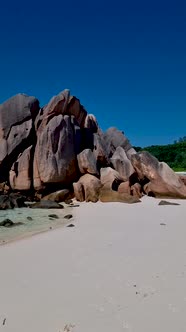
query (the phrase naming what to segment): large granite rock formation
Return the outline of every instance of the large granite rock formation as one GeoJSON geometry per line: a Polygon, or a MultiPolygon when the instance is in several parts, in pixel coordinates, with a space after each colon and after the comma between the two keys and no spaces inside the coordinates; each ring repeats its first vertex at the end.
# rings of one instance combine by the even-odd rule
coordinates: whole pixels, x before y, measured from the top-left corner
{"type": "Polygon", "coordinates": [[[14,190],[22,190],[26,191],[31,189],[32,185],[32,178],[33,158],[33,146],[30,146],[21,153],[18,157],[17,161],[13,164],[9,174],[9,179],[11,188],[14,190]]]}
{"type": "Polygon", "coordinates": [[[93,134],[93,152],[95,156],[97,163],[98,170],[99,170],[103,167],[105,167],[110,166],[111,162],[109,158],[109,157],[104,139],[103,133],[100,131],[98,132],[93,134]]]}
{"type": "Polygon", "coordinates": [[[124,149],[120,146],[118,146],[115,151],[113,155],[112,154],[111,162],[115,170],[127,181],[131,175],[135,172],[130,160],[127,156],[127,155],[124,149]]]}
{"type": "Polygon", "coordinates": [[[11,190],[29,192],[33,194],[33,189],[37,198],[47,194],[47,200],[59,201],[63,199],[65,189],[72,196],[72,190],[79,201],[85,200],[95,202],[99,199],[103,201],[137,202],[141,196],[145,194],[153,196],[166,196],[186,198],[186,191],[185,180],[174,173],[166,164],[161,162],[146,152],[137,153],[124,134],[116,128],[110,128],[104,133],[101,129],[94,115],[88,114],[77,98],[70,95],[70,90],[64,90],[52,98],[47,105],[40,109],[38,99],[23,94],[19,94],[0,105],[0,195],[6,194],[6,198],[2,197],[2,206],[6,206],[6,199],[11,190]]]}
{"type": "Polygon", "coordinates": [[[0,105],[0,180],[8,180],[9,171],[12,165],[16,160],[19,154],[23,152],[30,145],[35,142],[35,133],[33,125],[33,122],[39,110],[39,101],[34,97],[30,97],[24,94],[18,94],[0,105]]]}
{"type": "Polygon", "coordinates": [[[81,174],[86,174],[86,173],[98,175],[97,162],[94,154],[91,149],[86,149],[81,152],[81,153],[77,155],[78,164],[79,168],[81,174]]]}
{"type": "Polygon", "coordinates": [[[37,190],[44,188],[49,185],[57,184],[63,186],[67,186],[77,179],[79,171],[77,159],[77,153],[80,153],[83,145],[82,138],[82,128],[84,128],[84,124],[87,114],[84,108],[76,97],[70,96],[69,90],[64,90],[56,96],[54,96],[44,108],[42,114],[39,114],[35,124],[37,129],[37,141],[34,158],[34,171],[33,178],[34,188],[37,190]]]}
{"type": "Polygon", "coordinates": [[[117,171],[110,167],[105,167],[107,168],[101,168],[100,178],[102,186],[105,188],[110,189],[117,190],[120,184],[125,181],[125,178],[120,175],[117,171]]]}
{"type": "Polygon", "coordinates": [[[155,157],[148,153],[149,152],[144,151],[133,155],[131,159],[132,164],[139,177],[139,180],[143,180],[147,179],[144,188],[145,193],[154,196],[173,197],[186,198],[186,187],[183,182],[180,178],[167,164],[163,162],[159,162],[155,157]]]}
{"type": "Polygon", "coordinates": [[[105,132],[104,137],[105,145],[107,148],[107,150],[109,157],[112,157],[117,147],[122,147],[127,155],[128,158],[130,159],[132,155],[136,153],[135,149],[132,146],[129,141],[126,137],[123,132],[119,131],[117,128],[113,127],[111,127],[105,132]]]}
{"type": "Polygon", "coordinates": [[[74,132],[72,123],[69,115],[64,115],[60,114],[53,117],[39,133],[37,138],[37,142],[35,150],[34,161],[34,187],[36,190],[41,189],[47,185],[51,184],[55,184],[70,185],[77,178],[78,170],[77,162],[76,157],[74,146],[74,132]]]}
{"type": "Polygon", "coordinates": [[[47,124],[53,117],[58,115],[60,114],[64,115],[75,116],[77,122],[80,127],[83,127],[87,113],[83,106],[80,103],[79,99],[73,96],[70,96],[70,91],[66,89],[58,94],[57,96],[52,97],[52,98],[49,102],[43,109],[43,117],[41,125],[41,128],[47,124]]]}
{"type": "Polygon", "coordinates": [[[73,183],[74,191],[75,196],[78,201],[83,201],[85,200],[87,202],[91,201],[92,202],[96,202],[99,200],[99,196],[101,187],[101,181],[96,177],[90,174],[86,174],[82,176],[77,183],[73,183]]]}

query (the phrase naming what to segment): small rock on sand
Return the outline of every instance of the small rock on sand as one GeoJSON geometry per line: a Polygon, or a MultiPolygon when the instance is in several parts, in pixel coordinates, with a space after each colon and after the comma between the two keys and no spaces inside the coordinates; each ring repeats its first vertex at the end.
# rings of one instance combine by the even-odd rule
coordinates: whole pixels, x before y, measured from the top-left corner
{"type": "Polygon", "coordinates": [[[162,206],[165,205],[181,205],[179,203],[169,202],[170,201],[161,200],[158,205],[162,206]]]}
{"type": "Polygon", "coordinates": [[[29,216],[28,215],[27,220],[29,220],[29,221],[33,220],[33,218],[29,216]]]}
{"type": "Polygon", "coordinates": [[[55,214],[51,214],[47,216],[54,219],[59,219],[59,216],[55,214]]]}
{"type": "Polygon", "coordinates": [[[8,219],[4,219],[1,223],[0,221],[0,226],[3,227],[12,227],[14,224],[12,220],[8,219]]]}
{"type": "Polygon", "coordinates": [[[74,216],[71,214],[67,214],[69,215],[65,215],[64,218],[66,219],[70,219],[74,216]]]}

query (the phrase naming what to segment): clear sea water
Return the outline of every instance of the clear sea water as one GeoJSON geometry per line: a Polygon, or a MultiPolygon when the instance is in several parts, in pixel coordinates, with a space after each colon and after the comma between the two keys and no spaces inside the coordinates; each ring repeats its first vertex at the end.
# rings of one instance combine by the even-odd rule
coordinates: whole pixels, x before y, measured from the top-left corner
{"type": "Polygon", "coordinates": [[[43,232],[54,228],[60,227],[66,225],[71,222],[72,219],[68,220],[63,217],[68,214],[72,214],[72,208],[68,206],[63,209],[39,209],[23,208],[19,208],[7,210],[0,210],[0,222],[7,218],[11,220],[16,223],[20,222],[24,224],[8,228],[6,227],[0,227],[0,245],[18,239],[33,235],[37,233],[43,232]],[[51,214],[55,214],[60,218],[56,219],[52,219],[48,216],[51,214]],[[28,221],[27,217],[31,217],[33,219],[28,221]]]}

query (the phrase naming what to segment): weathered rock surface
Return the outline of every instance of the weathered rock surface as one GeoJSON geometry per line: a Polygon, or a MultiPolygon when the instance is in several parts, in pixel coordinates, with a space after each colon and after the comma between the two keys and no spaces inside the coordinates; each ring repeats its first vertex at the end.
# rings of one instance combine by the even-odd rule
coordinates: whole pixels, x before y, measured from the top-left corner
{"type": "Polygon", "coordinates": [[[161,196],[186,198],[186,181],[184,177],[176,175],[165,163],[161,162],[146,152],[136,153],[126,136],[116,128],[110,128],[103,134],[94,115],[88,114],[77,98],[70,95],[70,90],[64,90],[52,98],[47,105],[40,109],[38,99],[23,94],[19,94],[11,98],[0,106],[0,209],[12,208],[16,206],[24,206],[25,197],[15,197],[8,196],[11,190],[28,192],[28,196],[41,199],[44,194],[54,192],[46,196],[44,200],[57,202],[69,200],[71,196],[66,195],[65,190],[58,190],[65,187],[71,191],[73,183],[76,198],[80,201],[91,201],[96,202],[99,198],[100,188],[102,192],[102,199],[120,201],[128,199],[138,200],[144,193],[150,196],[161,196]]]}
{"type": "Polygon", "coordinates": [[[71,196],[71,194],[69,190],[67,189],[61,189],[63,190],[59,190],[55,192],[49,194],[43,197],[42,200],[46,201],[47,200],[56,202],[60,203],[58,202],[63,202],[70,198],[71,196]]]}
{"type": "Polygon", "coordinates": [[[22,225],[24,224],[21,222],[16,222],[16,223],[9,219],[6,219],[1,222],[0,223],[0,227],[7,227],[8,228],[17,226],[22,225]]]}
{"type": "Polygon", "coordinates": [[[109,189],[117,190],[120,184],[125,181],[125,177],[124,179],[117,171],[110,167],[105,167],[107,168],[101,168],[100,173],[100,178],[102,186],[109,189]]]}
{"type": "Polygon", "coordinates": [[[32,217],[28,216],[27,215],[27,220],[32,221],[34,219],[32,217]]]}
{"type": "Polygon", "coordinates": [[[6,101],[0,105],[0,179],[7,179],[8,177],[9,170],[12,164],[17,158],[19,154],[25,150],[35,139],[34,129],[33,126],[33,122],[39,110],[39,101],[34,97],[30,97],[23,94],[19,94],[6,101]]]}
{"type": "Polygon", "coordinates": [[[112,190],[113,189],[102,188],[100,192],[100,201],[103,202],[113,202],[130,203],[135,203],[140,202],[139,198],[134,196],[132,196],[126,193],[122,193],[112,190]]]}
{"type": "Polygon", "coordinates": [[[93,133],[97,133],[97,132],[99,129],[98,123],[94,115],[92,114],[87,114],[86,119],[85,117],[84,128],[88,129],[93,133]]]}
{"type": "Polygon", "coordinates": [[[85,200],[85,196],[84,187],[82,183],[81,184],[80,179],[77,183],[73,183],[74,193],[76,200],[82,202],[85,200]]]}
{"type": "Polygon", "coordinates": [[[168,165],[163,162],[160,162],[154,157],[147,152],[145,151],[133,155],[131,159],[132,164],[140,179],[142,180],[146,178],[150,182],[145,185],[145,189],[146,193],[151,195],[154,194],[155,196],[172,197],[186,198],[186,187],[179,177],[168,165]]]}
{"type": "Polygon", "coordinates": [[[0,210],[13,209],[14,207],[14,205],[12,201],[10,200],[8,195],[0,195],[0,210]]]}
{"type": "Polygon", "coordinates": [[[10,186],[7,185],[7,182],[4,182],[0,183],[0,194],[8,194],[10,191],[10,186]]]}
{"type": "Polygon", "coordinates": [[[59,219],[59,216],[55,214],[51,214],[47,216],[50,218],[55,219],[59,219]]]}
{"type": "Polygon", "coordinates": [[[186,175],[179,175],[180,178],[185,185],[186,185],[186,175]]]}
{"type": "Polygon", "coordinates": [[[76,157],[85,147],[84,148],[85,143],[84,145],[83,129],[81,128],[80,127],[77,122],[75,117],[73,116],[71,116],[71,124],[73,129],[74,137],[74,149],[76,157]]]}
{"type": "Polygon", "coordinates": [[[99,171],[102,167],[107,167],[111,164],[104,139],[103,133],[100,130],[99,133],[94,133],[93,136],[93,152],[97,162],[97,167],[99,171]]]}
{"type": "Polygon", "coordinates": [[[131,175],[132,174],[135,172],[133,167],[124,150],[120,145],[119,147],[117,147],[111,159],[111,162],[115,170],[127,181],[131,175]]]}
{"type": "Polygon", "coordinates": [[[130,185],[130,182],[128,181],[121,183],[118,188],[118,191],[119,193],[131,195],[136,197],[141,198],[143,194],[142,193],[142,188],[140,184],[138,183],[133,184],[135,185],[130,185]]]}
{"type": "Polygon", "coordinates": [[[9,174],[9,179],[10,185],[13,190],[22,190],[26,191],[31,189],[33,173],[33,146],[31,146],[24,150],[24,152],[19,155],[17,161],[13,164],[9,174]]]}
{"type": "Polygon", "coordinates": [[[35,204],[30,205],[30,208],[34,208],[35,210],[35,208],[48,209],[62,209],[64,208],[63,205],[59,204],[59,203],[47,200],[46,201],[42,200],[42,201],[34,203],[35,204]]]}
{"type": "Polygon", "coordinates": [[[70,96],[67,107],[67,112],[62,114],[65,114],[70,115],[75,117],[76,120],[80,127],[83,128],[84,126],[85,119],[87,115],[87,113],[83,106],[80,103],[79,99],[73,96],[70,96]]]}
{"type": "Polygon", "coordinates": [[[131,189],[129,182],[130,181],[124,181],[126,182],[122,182],[118,187],[118,192],[123,194],[127,194],[130,195],[131,189]]]}
{"type": "Polygon", "coordinates": [[[26,197],[23,195],[19,193],[13,192],[9,194],[9,200],[14,204],[12,205],[16,208],[20,208],[25,207],[25,205],[26,197]]]}
{"type": "Polygon", "coordinates": [[[107,150],[109,157],[112,157],[117,147],[122,147],[126,153],[129,159],[130,159],[131,155],[135,154],[136,152],[133,148],[129,141],[125,136],[123,132],[119,131],[117,128],[113,127],[111,127],[105,132],[104,137],[105,143],[107,147],[107,150]]]}
{"type": "Polygon", "coordinates": [[[158,205],[162,206],[169,205],[181,205],[179,203],[171,202],[163,200],[161,200],[158,205]]]}
{"type": "Polygon", "coordinates": [[[74,191],[75,196],[78,201],[83,201],[85,200],[87,202],[91,201],[92,202],[97,202],[99,199],[99,195],[101,187],[101,183],[99,179],[98,178],[94,176],[89,174],[86,174],[82,176],[77,183],[73,183],[74,191]]]}
{"type": "Polygon", "coordinates": [[[7,218],[8,219],[4,219],[1,223],[0,221],[0,227],[12,227],[14,224],[15,223],[11,220],[7,218]]]}
{"type": "Polygon", "coordinates": [[[18,193],[11,193],[8,195],[0,195],[0,210],[13,209],[14,207],[18,208],[25,207],[25,203],[26,198],[18,193]]]}
{"type": "Polygon", "coordinates": [[[68,214],[64,216],[64,218],[69,220],[69,219],[73,218],[73,215],[72,214],[68,214]]]}
{"type": "Polygon", "coordinates": [[[37,190],[42,188],[43,186],[56,183],[60,184],[67,185],[71,184],[77,177],[78,172],[78,168],[76,156],[74,146],[74,133],[73,128],[71,122],[71,118],[67,115],[64,116],[60,114],[60,115],[53,117],[47,125],[43,129],[38,135],[34,158],[34,188],[37,190]]]}
{"type": "Polygon", "coordinates": [[[79,99],[73,96],[70,96],[70,91],[66,89],[61,92],[56,96],[52,97],[48,104],[44,107],[43,118],[41,125],[41,128],[47,124],[54,116],[61,115],[59,114],[64,115],[75,116],[77,122],[78,122],[79,126],[83,126],[84,124],[87,113],[83,106],[80,103],[79,99]]]}
{"type": "Polygon", "coordinates": [[[142,188],[141,184],[137,183],[135,183],[135,184],[131,186],[130,190],[130,194],[133,196],[136,196],[140,198],[143,196],[142,188]]]}
{"type": "Polygon", "coordinates": [[[95,175],[98,175],[99,173],[97,168],[97,164],[95,156],[92,151],[91,149],[86,149],[81,152],[81,153],[77,155],[78,164],[79,168],[81,174],[85,174],[87,173],[95,175]]]}

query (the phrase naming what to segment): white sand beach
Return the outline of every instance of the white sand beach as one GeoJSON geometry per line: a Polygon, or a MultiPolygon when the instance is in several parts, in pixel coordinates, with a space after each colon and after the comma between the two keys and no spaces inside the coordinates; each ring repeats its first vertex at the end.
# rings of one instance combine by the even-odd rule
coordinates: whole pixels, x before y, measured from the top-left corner
{"type": "Polygon", "coordinates": [[[152,198],[144,197],[141,203],[131,205],[120,203],[83,203],[72,211],[74,218],[70,221],[75,227],[66,227],[54,230],[29,238],[8,244],[0,247],[0,331],[11,332],[118,332],[122,331],[133,332],[185,332],[186,328],[186,201],[179,199],[180,206],[158,206],[159,201],[152,198]]]}

